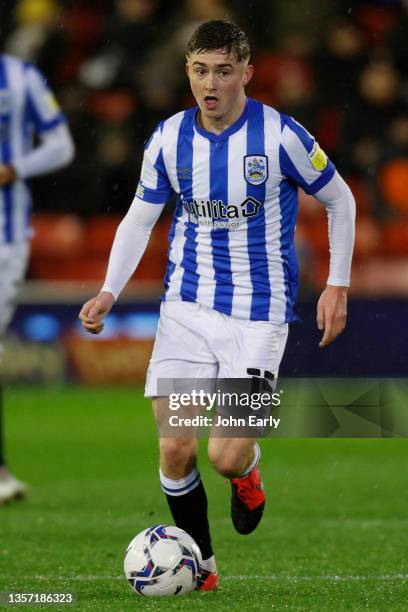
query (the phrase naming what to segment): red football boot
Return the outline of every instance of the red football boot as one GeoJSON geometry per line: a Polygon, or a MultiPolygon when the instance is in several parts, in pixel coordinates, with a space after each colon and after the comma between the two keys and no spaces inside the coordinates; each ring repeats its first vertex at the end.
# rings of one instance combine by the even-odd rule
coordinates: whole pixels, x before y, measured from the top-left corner
{"type": "Polygon", "coordinates": [[[202,561],[200,578],[197,581],[196,590],[205,591],[216,591],[218,587],[218,577],[216,564],[214,554],[210,558],[202,561]]]}
{"type": "Polygon", "coordinates": [[[202,569],[201,575],[197,582],[196,590],[203,591],[216,591],[218,588],[218,576],[217,572],[213,572],[206,570],[202,569]]]}
{"type": "Polygon", "coordinates": [[[231,516],[234,527],[241,534],[248,534],[255,530],[261,519],[265,505],[265,497],[259,468],[257,464],[248,475],[230,480],[232,489],[231,506],[231,516]]]}

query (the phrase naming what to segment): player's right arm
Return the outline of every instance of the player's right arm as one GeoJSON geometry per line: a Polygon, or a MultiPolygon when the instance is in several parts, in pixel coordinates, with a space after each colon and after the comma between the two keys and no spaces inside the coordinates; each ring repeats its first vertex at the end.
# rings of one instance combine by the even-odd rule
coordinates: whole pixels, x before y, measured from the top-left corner
{"type": "Polygon", "coordinates": [[[155,223],[160,215],[165,204],[155,204],[144,202],[136,196],[131,205],[128,212],[118,227],[112,247],[109,259],[108,268],[104,284],[99,294],[84,304],[79,316],[86,331],[96,334],[101,332],[103,328],[103,320],[111,309],[122,290],[134,272],[145,250],[155,223]]]}
{"type": "Polygon", "coordinates": [[[84,304],[79,316],[86,331],[96,334],[101,332],[103,328],[103,320],[109,312],[124,287],[136,269],[144,253],[153,228],[171,194],[171,187],[163,160],[162,147],[161,126],[158,127],[146,145],[141,177],[135,197],[126,215],[118,227],[110,254],[107,273],[101,292],[96,296],[84,304]]]}
{"type": "Polygon", "coordinates": [[[285,176],[304,189],[304,191],[324,204],[327,210],[330,253],[329,275],[326,287],[320,297],[317,308],[317,325],[319,330],[325,330],[319,345],[321,348],[333,341],[345,328],[347,311],[347,290],[350,284],[350,276],[355,230],[355,201],[349,188],[313,137],[299,124],[290,117],[282,115],[283,125],[280,153],[280,163],[285,176]]]}

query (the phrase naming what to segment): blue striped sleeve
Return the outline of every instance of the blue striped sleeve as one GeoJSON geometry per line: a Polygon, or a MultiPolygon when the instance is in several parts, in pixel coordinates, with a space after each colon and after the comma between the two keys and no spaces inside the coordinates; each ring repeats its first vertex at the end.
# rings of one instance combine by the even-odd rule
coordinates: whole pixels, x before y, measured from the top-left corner
{"type": "Polygon", "coordinates": [[[321,149],[317,142],[306,129],[292,118],[285,115],[281,115],[281,140],[279,152],[279,157],[282,174],[293,181],[307,193],[313,195],[328,183],[335,173],[335,166],[321,149]]]}
{"type": "Polygon", "coordinates": [[[46,80],[40,72],[35,67],[30,64],[25,64],[26,84],[27,82],[26,93],[26,101],[27,117],[34,125],[38,134],[54,128],[58,125],[65,122],[65,118],[52,92],[49,88],[46,80]]]}
{"type": "Polygon", "coordinates": [[[152,135],[146,144],[143,161],[140,180],[136,192],[137,197],[147,202],[157,204],[162,204],[168,201],[172,194],[172,189],[166,168],[164,160],[162,144],[162,130],[163,124],[161,123],[156,128],[152,135]]]}

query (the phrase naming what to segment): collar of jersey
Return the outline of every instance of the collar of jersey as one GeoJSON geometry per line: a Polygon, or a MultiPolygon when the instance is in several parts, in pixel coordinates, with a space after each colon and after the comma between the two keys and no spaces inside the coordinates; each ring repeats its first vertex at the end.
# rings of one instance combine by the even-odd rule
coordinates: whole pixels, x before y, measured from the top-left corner
{"type": "Polygon", "coordinates": [[[227,128],[218,134],[208,131],[201,127],[198,121],[198,114],[199,110],[198,106],[194,116],[194,126],[198,133],[212,141],[218,142],[226,139],[230,136],[236,132],[241,129],[247,119],[248,115],[249,104],[250,100],[247,97],[245,106],[243,111],[240,117],[232,124],[227,128]]]}

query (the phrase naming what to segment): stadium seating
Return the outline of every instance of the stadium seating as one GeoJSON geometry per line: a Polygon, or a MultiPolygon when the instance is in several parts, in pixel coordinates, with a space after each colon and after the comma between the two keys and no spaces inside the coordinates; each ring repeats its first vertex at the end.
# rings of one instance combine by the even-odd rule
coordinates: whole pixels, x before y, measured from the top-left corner
{"type": "MultiPolygon", "coordinates": [[[[32,243],[32,254],[30,268],[30,277],[45,280],[86,280],[103,282],[105,275],[110,250],[120,218],[116,216],[97,216],[85,221],[74,215],[36,214],[33,218],[34,235],[32,243]]],[[[169,217],[165,216],[157,224],[152,233],[146,252],[141,261],[134,279],[139,280],[157,281],[162,280],[165,268],[168,245],[169,217]]]]}
{"type": "Polygon", "coordinates": [[[408,216],[408,195],[406,187],[408,183],[408,159],[404,158],[396,158],[384,165],[379,174],[379,185],[382,196],[388,205],[392,207],[396,211],[408,216]]]}

